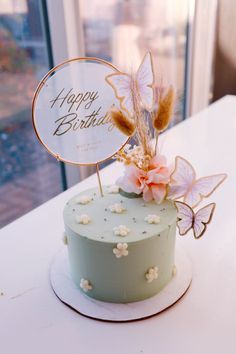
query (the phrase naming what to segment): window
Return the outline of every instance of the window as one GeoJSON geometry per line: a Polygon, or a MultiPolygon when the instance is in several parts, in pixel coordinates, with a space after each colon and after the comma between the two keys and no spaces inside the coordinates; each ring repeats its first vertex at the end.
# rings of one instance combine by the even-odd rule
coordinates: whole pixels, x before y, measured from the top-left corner
{"type": "Polygon", "coordinates": [[[31,105],[33,94],[40,80],[49,68],[49,60],[46,39],[44,35],[44,26],[42,22],[43,15],[39,0],[2,0],[0,10],[0,136],[0,226],[3,226],[59,193],[62,189],[60,167],[55,159],[49,155],[37,140],[31,122],[31,105]]]}
{"type": "Polygon", "coordinates": [[[173,124],[183,119],[185,107],[185,77],[187,30],[188,18],[188,0],[183,0],[179,1],[173,0],[160,1],[152,0],[130,0],[126,1],[116,0],[107,0],[103,2],[96,0],[90,1],[80,0],[84,36],[85,54],[88,56],[93,56],[112,61],[118,68],[123,70],[136,69],[146,51],[150,50],[153,55],[156,77],[158,84],[164,86],[168,84],[173,84],[177,91],[177,100],[175,116],[173,124]]]}

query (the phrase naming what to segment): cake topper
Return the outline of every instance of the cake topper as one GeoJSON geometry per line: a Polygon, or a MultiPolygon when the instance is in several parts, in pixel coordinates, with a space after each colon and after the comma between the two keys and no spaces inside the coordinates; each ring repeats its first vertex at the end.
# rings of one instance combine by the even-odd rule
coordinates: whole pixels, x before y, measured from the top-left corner
{"type": "Polygon", "coordinates": [[[116,68],[108,62],[95,58],[76,58],[62,63],[49,71],[39,84],[34,95],[32,107],[33,125],[39,140],[54,157],[61,161],[77,165],[96,165],[101,193],[102,193],[98,167],[98,163],[108,159],[114,155],[127,142],[128,137],[121,132],[113,123],[110,116],[110,107],[118,102],[112,89],[105,80],[106,77],[117,72],[116,68]]]}
{"type": "Polygon", "coordinates": [[[143,107],[149,111],[153,109],[154,94],[153,90],[154,78],[152,59],[151,53],[148,52],[144,57],[140,65],[136,74],[128,74],[120,72],[111,74],[106,77],[107,82],[112,86],[115,92],[117,98],[119,99],[121,108],[131,115],[135,114],[136,110],[137,103],[135,98],[141,100],[143,107]],[[136,95],[132,94],[136,91],[136,95]]]}
{"type": "Polygon", "coordinates": [[[201,237],[204,233],[206,230],[207,224],[209,224],[212,218],[215,208],[216,204],[215,203],[211,203],[207,205],[200,209],[195,213],[191,207],[185,203],[177,201],[175,201],[175,204],[177,208],[178,212],[178,218],[177,225],[179,229],[179,233],[180,235],[184,235],[191,229],[193,229],[193,233],[195,238],[197,239],[201,237]]]}
{"type": "Polygon", "coordinates": [[[221,174],[213,175],[196,179],[196,173],[194,169],[190,163],[185,159],[179,156],[177,156],[175,160],[175,169],[170,178],[169,189],[168,194],[168,198],[172,199],[176,199],[183,198],[184,202],[190,206],[195,207],[201,202],[203,198],[209,197],[214,191],[226,178],[226,174],[221,174]]]}
{"type": "Polygon", "coordinates": [[[203,199],[209,197],[226,178],[227,174],[218,174],[197,179],[195,171],[190,163],[182,157],[177,156],[175,160],[175,167],[168,166],[165,156],[161,155],[158,150],[158,135],[168,127],[174,111],[175,92],[172,86],[165,88],[155,86],[151,53],[147,53],[144,58],[136,74],[114,73],[107,76],[106,80],[113,89],[115,94],[119,101],[118,107],[113,105],[111,109],[111,119],[118,129],[128,136],[132,136],[136,143],[133,147],[129,144],[116,153],[116,158],[125,165],[124,175],[119,178],[116,183],[125,192],[142,196],[145,202],[154,200],[159,204],[165,199],[171,200],[175,203],[178,213],[177,225],[181,235],[185,235],[192,227],[195,238],[200,238],[206,230],[206,225],[210,223],[215,207],[215,202],[202,208],[195,213],[192,208],[196,207],[203,199]],[[177,201],[182,198],[183,202],[177,201]]]}
{"type": "Polygon", "coordinates": [[[218,174],[197,179],[195,171],[191,164],[182,157],[177,156],[175,160],[175,167],[168,166],[165,156],[161,155],[158,150],[158,135],[168,127],[174,111],[175,91],[171,85],[165,88],[157,86],[154,79],[153,63],[151,53],[147,52],[144,57],[136,73],[129,74],[121,72],[108,62],[95,58],[77,58],[66,61],[50,70],[40,83],[34,95],[32,108],[33,124],[37,135],[40,141],[52,155],[61,161],[78,165],[96,165],[100,190],[103,195],[99,172],[98,163],[114,156],[119,161],[124,163],[125,167],[124,175],[118,179],[117,184],[124,192],[139,195],[147,202],[154,200],[159,204],[165,199],[173,200],[178,211],[178,219],[177,223],[181,235],[185,234],[193,227],[194,238],[200,238],[206,230],[206,225],[210,223],[215,207],[215,202],[202,208],[195,213],[192,208],[196,207],[204,198],[208,198],[226,178],[226,174],[218,174]],[[127,143],[131,136],[136,144],[132,146],[127,143]]]}

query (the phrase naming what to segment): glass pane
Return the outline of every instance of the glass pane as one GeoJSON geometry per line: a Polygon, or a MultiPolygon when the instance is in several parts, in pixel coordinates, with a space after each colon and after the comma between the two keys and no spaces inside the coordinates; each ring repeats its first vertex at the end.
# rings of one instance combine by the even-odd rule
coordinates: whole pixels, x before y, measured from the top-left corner
{"type": "Polygon", "coordinates": [[[43,146],[39,143],[33,130],[31,119],[31,103],[33,95],[39,81],[49,68],[46,40],[43,35],[43,28],[38,0],[0,0],[0,118],[0,226],[3,226],[62,191],[60,168],[56,160],[46,152],[43,146]]]}
{"type": "Polygon", "coordinates": [[[162,85],[173,84],[176,89],[178,98],[175,111],[175,115],[172,125],[183,119],[185,88],[185,66],[186,32],[188,16],[188,0],[163,0],[159,1],[153,0],[107,0],[102,2],[98,0],[88,1],[80,0],[84,32],[85,52],[86,56],[93,56],[105,59],[113,62],[120,69],[126,71],[130,69],[136,70],[145,52],[149,50],[152,52],[153,56],[157,83],[162,85]]]}

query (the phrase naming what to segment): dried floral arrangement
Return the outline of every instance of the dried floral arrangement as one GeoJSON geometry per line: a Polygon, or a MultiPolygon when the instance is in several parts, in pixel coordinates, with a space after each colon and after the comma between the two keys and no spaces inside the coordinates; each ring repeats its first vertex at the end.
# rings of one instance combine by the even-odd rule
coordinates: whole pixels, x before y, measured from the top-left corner
{"type": "Polygon", "coordinates": [[[126,135],[132,137],[136,144],[132,146],[128,144],[116,154],[116,159],[125,165],[125,174],[116,181],[117,185],[127,193],[134,193],[142,196],[145,202],[154,200],[159,204],[166,199],[173,200],[178,211],[178,224],[180,235],[184,235],[192,228],[195,239],[201,237],[204,233],[207,225],[211,220],[215,207],[215,203],[211,203],[195,212],[193,209],[205,198],[209,197],[226,178],[226,174],[218,174],[197,179],[195,171],[191,164],[180,156],[176,156],[174,167],[168,166],[165,156],[161,155],[158,150],[158,137],[169,125],[174,111],[175,95],[174,87],[170,86],[164,91],[159,90],[156,98],[154,94],[154,73],[151,53],[148,52],[144,57],[136,74],[129,74],[120,72],[106,76],[106,80],[113,90],[120,103],[120,107],[112,107],[110,112],[112,121],[118,129],[126,135]]]}

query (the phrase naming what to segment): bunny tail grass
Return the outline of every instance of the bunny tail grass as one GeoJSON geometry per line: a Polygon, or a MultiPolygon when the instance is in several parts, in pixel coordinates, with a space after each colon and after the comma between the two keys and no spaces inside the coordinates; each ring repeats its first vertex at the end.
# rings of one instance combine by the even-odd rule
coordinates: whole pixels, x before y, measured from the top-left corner
{"type": "Polygon", "coordinates": [[[156,113],[156,115],[154,115],[153,123],[153,127],[159,132],[161,132],[165,130],[168,126],[170,122],[173,113],[175,97],[175,93],[173,88],[171,85],[165,95],[162,95],[159,99],[158,105],[158,109],[156,113]]]}
{"type": "Polygon", "coordinates": [[[111,114],[111,118],[116,127],[123,133],[128,136],[132,136],[134,133],[136,128],[134,120],[133,120],[126,115],[121,111],[114,107],[113,109],[112,107],[110,114],[111,114]]]}

